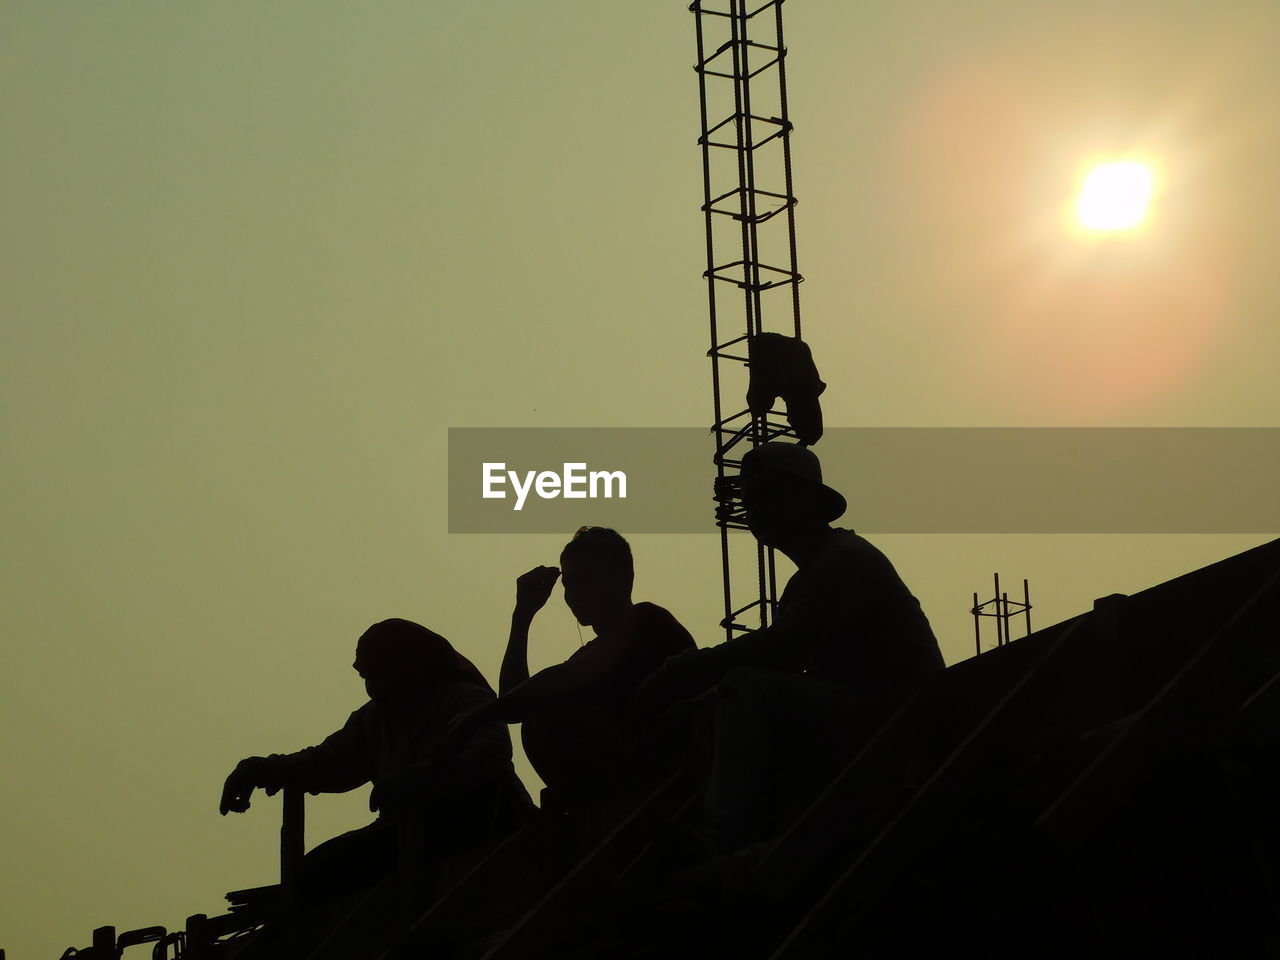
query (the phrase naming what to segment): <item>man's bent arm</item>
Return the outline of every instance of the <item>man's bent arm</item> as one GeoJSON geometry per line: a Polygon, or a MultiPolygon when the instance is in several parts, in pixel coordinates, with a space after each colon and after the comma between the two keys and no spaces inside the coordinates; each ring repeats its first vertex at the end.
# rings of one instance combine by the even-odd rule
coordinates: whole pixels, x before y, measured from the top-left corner
{"type": "Polygon", "coordinates": [[[530,679],[528,663],[528,634],[535,611],[517,605],[512,614],[511,629],[499,676],[499,694],[505,695],[530,679]]]}
{"type": "Polygon", "coordinates": [[[507,723],[521,722],[531,710],[553,700],[576,695],[595,689],[615,674],[621,661],[625,659],[626,651],[622,644],[606,644],[590,648],[562,663],[545,668],[474,713],[472,719],[479,722],[497,719],[507,723]]]}
{"type": "Polygon", "coordinates": [[[768,627],[740,635],[706,650],[709,659],[714,660],[722,675],[737,666],[757,666],[763,668],[793,671],[801,669],[812,640],[812,634],[794,624],[776,622],[768,627]]]}
{"type": "Polygon", "coordinates": [[[841,612],[850,602],[849,581],[838,566],[810,576],[801,590],[788,596],[786,608],[769,627],[739,635],[716,645],[679,655],[668,660],[665,669],[682,678],[679,684],[690,697],[692,687],[705,688],[714,684],[735,667],[748,666],[791,671],[801,670],[810,651],[821,645],[843,620],[841,612]]]}
{"type": "Polygon", "coordinates": [[[724,673],[736,666],[757,666],[770,669],[800,670],[811,651],[820,647],[849,622],[852,612],[866,601],[859,595],[860,577],[847,564],[831,563],[809,571],[799,588],[788,593],[785,607],[776,614],[774,622],[768,627],[737,636],[708,650],[724,673]]]}
{"type": "Polygon", "coordinates": [[[516,601],[512,616],[512,625],[505,654],[500,670],[498,694],[502,695],[510,692],[530,678],[528,663],[528,633],[533,617],[545,605],[559,575],[558,567],[539,566],[518,577],[516,581],[516,601]]]}
{"type": "Polygon", "coordinates": [[[321,744],[288,754],[274,754],[267,758],[281,786],[297,787],[313,793],[326,792],[346,792],[372,780],[373,772],[363,745],[364,739],[360,729],[362,712],[367,706],[352,713],[344,727],[327,737],[321,744]]]}

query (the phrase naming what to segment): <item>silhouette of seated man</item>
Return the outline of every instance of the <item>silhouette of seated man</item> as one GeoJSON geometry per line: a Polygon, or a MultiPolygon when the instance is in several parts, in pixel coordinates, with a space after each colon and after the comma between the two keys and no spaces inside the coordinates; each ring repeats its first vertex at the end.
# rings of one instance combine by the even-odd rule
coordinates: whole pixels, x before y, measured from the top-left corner
{"type": "Polygon", "coordinates": [[[353,667],[363,680],[370,700],[350,715],[344,726],[317,745],[293,753],[245,758],[226,778],[219,812],[245,812],[255,787],[271,793],[288,786],[313,792],[345,792],[373,782],[370,809],[380,812],[374,823],[323,842],[304,856],[301,878],[303,900],[313,904],[331,901],[373,884],[397,868],[401,830],[410,825],[426,858],[449,856],[495,840],[521,826],[533,805],[513,769],[509,731],[499,722],[482,725],[459,752],[438,749],[452,718],[493,700],[494,694],[482,675],[442,637],[415,622],[391,618],[374,624],[359,637],[353,667]]]}
{"type": "Polygon", "coordinates": [[[845,498],[823,482],[819,460],[806,446],[772,441],[744,455],[740,476],[746,521],[755,539],[784,553],[798,568],[783,590],[771,626],[669,659],[636,693],[636,709],[651,720],[682,700],[688,711],[692,697],[714,706],[712,768],[706,797],[707,833],[724,848],[738,847],[779,827],[782,784],[794,785],[793,793],[817,786],[829,772],[843,737],[869,703],[945,669],[934,634],[920,606],[883,553],[851,530],[831,526],[846,510],[845,498]]]}
{"type": "Polygon", "coordinates": [[[522,743],[532,765],[559,803],[571,805],[595,801],[633,784],[627,707],[635,687],[668,657],[695,648],[691,635],[666,609],[649,602],[632,603],[633,562],[629,544],[614,529],[584,526],[565,547],[560,557],[561,569],[542,565],[518,577],[510,637],[500,673],[500,697],[470,713],[460,725],[459,736],[465,737],[469,729],[493,719],[522,724],[522,743]],[[530,675],[528,663],[528,631],[535,615],[546,603],[558,577],[562,575],[566,603],[580,624],[594,628],[596,636],[563,662],[530,675]]]}

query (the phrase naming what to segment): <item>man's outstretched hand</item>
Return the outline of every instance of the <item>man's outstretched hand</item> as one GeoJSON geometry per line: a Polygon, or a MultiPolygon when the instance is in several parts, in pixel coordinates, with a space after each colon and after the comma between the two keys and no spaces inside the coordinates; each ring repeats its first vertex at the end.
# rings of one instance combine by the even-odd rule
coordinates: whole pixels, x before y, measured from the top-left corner
{"type": "Polygon", "coordinates": [[[269,758],[261,757],[250,757],[241,760],[226,779],[223,789],[219,809],[222,816],[229,812],[244,812],[249,809],[251,794],[256,787],[263,787],[269,796],[274,794],[281,786],[273,764],[269,758]]]}

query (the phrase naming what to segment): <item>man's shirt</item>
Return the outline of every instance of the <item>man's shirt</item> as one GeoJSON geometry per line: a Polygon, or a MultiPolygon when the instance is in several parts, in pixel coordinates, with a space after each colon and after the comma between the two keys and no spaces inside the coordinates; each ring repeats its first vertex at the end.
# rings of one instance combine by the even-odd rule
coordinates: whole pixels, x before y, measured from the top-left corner
{"type": "Polygon", "coordinates": [[[634,605],[631,622],[623,633],[606,641],[595,637],[569,657],[566,663],[598,660],[607,665],[601,668],[602,679],[591,689],[578,694],[576,698],[619,714],[625,712],[630,697],[640,683],[669,657],[695,648],[695,642],[689,633],[668,610],[651,602],[639,602],[634,605]]]}
{"type": "Polygon", "coordinates": [[[757,666],[804,671],[808,676],[841,686],[861,696],[877,696],[902,685],[917,682],[946,668],[933,633],[920,605],[882,552],[852,531],[833,527],[826,535],[813,556],[790,578],[778,603],[773,624],[764,629],[744,634],[703,652],[714,672],[721,675],[736,666],[757,666]]]}
{"type": "MultiPolygon", "coordinates": [[[[314,792],[345,792],[364,784],[397,774],[430,759],[432,749],[455,716],[495,699],[489,689],[463,680],[441,683],[423,701],[419,710],[406,717],[398,717],[371,700],[352,713],[342,728],[317,745],[286,755],[272,755],[278,760],[285,784],[314,792]]],[[[444,783],[467,787],[514,777],[510,737],[506,726],[498,721],[481,725],[447,771],[440,771],[444,783]]]]}
{"type": "Polygon", "coordinates": [[[808,674],[871,697],[943,670],[945,665],[930,625],[919,604],[886,556],[867,540],[847,529],[834,527],[810,561],[790,578],[779,601],[775,623],[779,641],[799,644],[805,651],[803,667],[808,674]]]}

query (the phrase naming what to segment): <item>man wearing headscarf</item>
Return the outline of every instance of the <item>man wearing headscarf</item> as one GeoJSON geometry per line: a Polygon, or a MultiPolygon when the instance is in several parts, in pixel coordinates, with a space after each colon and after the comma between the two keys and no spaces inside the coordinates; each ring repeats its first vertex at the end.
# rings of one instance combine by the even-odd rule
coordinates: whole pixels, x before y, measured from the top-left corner
{"type": "Polygon", "coordinates": [[[313,792],[343,792],[373,782],[370,807],[380,812],[375,822],[320,844],[304,858],[302,881],[306,899],[328,899],[369,885],[395,869],[399,829],[409,817],[420,820],[425,856],[448,856],[486,843],[518,828],[533,805],[513,770],[508,729],[499,722],[483,725],[462,749],[441,754],[436,747],[453,719],[494,699],[494,693],[477,669],[441,636],[410,620],[390,619],[374,624],[359,637],[353,667],[363,680],[370,700],[350,715],[345,725],[319,744],[291,753],[245,758],[226,779],[220,803],[220,813],[247,811],[254,788],[261,787],[271,793],[288,786],[313,792]]]}

